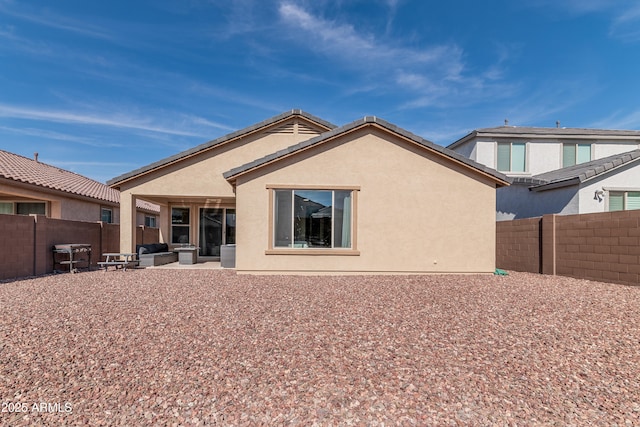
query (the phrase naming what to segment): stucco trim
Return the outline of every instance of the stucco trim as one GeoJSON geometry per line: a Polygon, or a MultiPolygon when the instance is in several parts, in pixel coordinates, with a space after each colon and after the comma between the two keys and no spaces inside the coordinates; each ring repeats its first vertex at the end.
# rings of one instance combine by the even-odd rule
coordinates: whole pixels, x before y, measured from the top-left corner
{"type": "Polygon", "coordinates": [[[637,187],[615,187],[603,186],[602,189],[603,191],[624,192],[635,192],[640,191],[640,187],[636,186],[637,187]]]}

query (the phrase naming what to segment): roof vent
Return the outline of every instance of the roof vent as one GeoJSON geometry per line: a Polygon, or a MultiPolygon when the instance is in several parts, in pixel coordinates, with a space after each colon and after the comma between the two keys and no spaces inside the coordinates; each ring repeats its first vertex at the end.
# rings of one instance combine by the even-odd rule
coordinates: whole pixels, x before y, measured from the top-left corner
{"type": "Polygon", "coordinates": [[[504,121],[504,126],[508,126],[509,125],[509,121],[510,120],[506,119],[504,121]]]}
{"type": "Polygon", "coordinates": [[[34,159],[37,163],[38,162],[38,158],[39,154],[38,152],[34,152],[34,159]]]}
{"type": "Polygon", "coordinates": [[[556,122],[556,128],[560,128],[560,122],[558,119],[556,122]]]}

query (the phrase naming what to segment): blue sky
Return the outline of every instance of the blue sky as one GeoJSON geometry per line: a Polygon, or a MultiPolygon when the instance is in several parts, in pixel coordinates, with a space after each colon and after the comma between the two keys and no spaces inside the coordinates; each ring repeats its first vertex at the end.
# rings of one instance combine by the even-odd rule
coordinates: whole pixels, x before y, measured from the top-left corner
{"type": "Polygon", "coordinates": [[[376,115],[441,145],[447,145],[474,129],[501,125],[507,117],[511,125],[554,127],[557,119],[566,127],[640,129],[640,2],[619,0],[428,1],[418,0],[207,0],[96,0],[0,0],[0,149],[31,157],[37,150],[42,161],[103,181],[296,107],[341,126],[365,115],[376,115]]]}

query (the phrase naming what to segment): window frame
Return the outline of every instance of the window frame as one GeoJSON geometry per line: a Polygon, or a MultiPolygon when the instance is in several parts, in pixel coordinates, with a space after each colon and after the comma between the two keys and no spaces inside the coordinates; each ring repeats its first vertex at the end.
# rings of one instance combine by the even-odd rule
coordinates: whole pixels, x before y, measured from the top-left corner
{"type": "Polygon", "coordinates": [[[603,189],[607,192],[607,196],[606,201],[607,199],[606,212],[617,212],[633,210],[639,210],[640,208],[636,209],[628,209],[628,193],[640,193],[640,189],[607,189],[603,189]],[[610,202],[612,194],[617,196],[622,195],[622,210],[611,210],[611,206],[610,202]]]}
{"type": "Polygon", "coordinates": [[[192,210],[191,206],[179,205],[173,205],[169,207],[170,217],[170,224],[169,222],[170,230],[170,239],[171,245],[186,245],[191,243],[192,237],[191,233],[192,231],[191,227],[192,223],[192,210]],[[173,222],[173,209],[186,209],[188,212],[188,224],[178,224],[173,222]],[[174,227],[186,227],[187,229],[188,242],[183,243],[179,242],[174,242],[174,227]]]}
{"type": "Polygon", "coordinates": [[[10,213],[5,213],[3,214],[10,215],[14,215],[15,213],[15,203],[11,201],[0,201],[0,204],[9,206],[11,211],[10,213]]]}
{"type": "Polygon", "coordinates": [[[593,143],[569,142],[561,142],[561,168],[569,167],[588,162],[593,160],[593,143]],[[574,158],[572,164],[565,165],[565,146],[574,146],[574,158]],[[578,162],[579,152],[579,146],[589,146],[589,160],[578,162]]]}
{"type": "Polygon", "coordinates": [[[101,208],[100,215],[101,219],[100,220],[105,223],[112,224],[113,222],[113,209],[111,208],[102,206],[101,208]],[[104,221],[104,216],[105,212],[108,212],[109,214],[109,219],[108,221],[104,221]]]}
{"type": "Polygon", "coordinates": [[[495,160],[495,169],[500,172],[504,173],[515,174],[527,174],[528,168],[528,154],[529,146],[528,142],[514,141],[496,141],[495,160]],[[514,144],[523,146],[524,159],[523,160],[524,166],[522,171],[514,171],[513,168],[514,161],[513,156],[513,146],[514,144]],[[502,144],[502,146],[509,145],[509,166],[508,170],[501,170],[499,163],[499,148],[502,144]]]}
{"type": "MultiPolygon", "coordinates": [[[[307,185],[279,185],[267,184],[266,188],[269,194],[268,235],[268,247],[265,252],[266,255],[332,255],[359,256],[360,254],[357,248],[357,213],[359,186],[329,186],[307,185]],[[275,198],[276,190],[307,191],[351,191],[351,248],[346,248],[338,247],[324,248],[275,247],[275,198]]],[[[332,200],[336,195],[332,194],[332,200]]]]}
{"type": "Polygon", "coordinates": [[[6,213],[6,215],[40,215],[49,216],[49,204],[47,201],[37,200],[2,200],[1,203],[11,205],[11,213],[6,213]],[[19,206],[17,206],[21,204],[32,204],[30,205],[36,204],[44,206],[44,213],[34,213],[22,214],[18,213],[19,206]]]}
{"type": "Polygon", "coordinates": [[[157,220],[156,216],[150,215],[145,215],[144,219],[144,223],[145,227],[157,228],[157,220]],[[148,223],[153,222],[153,225],[152,225],[148,223]]]}

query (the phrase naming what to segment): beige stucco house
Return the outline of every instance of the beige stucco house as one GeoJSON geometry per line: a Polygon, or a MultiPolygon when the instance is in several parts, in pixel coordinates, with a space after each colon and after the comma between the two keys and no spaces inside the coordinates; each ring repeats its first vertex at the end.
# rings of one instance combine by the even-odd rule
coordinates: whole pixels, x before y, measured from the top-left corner
{"type": "Polygon", "coordinates": [[[236,244],[236,270],[241,273],[347,274],[424,273],[489,273],[495,270],[495,189],[508,184],[504,175],[375,117],[368,117],[340,127],[299,110],[294,110],[110,180],[108,184],[121,191],[121,251],[128,252],[135,249],[134,208],[136,200],[141,199],[160,205],[160,238],[174,247],[189,244],[197,246],[201,257],[219,257],[221,245],[236,244]]]}
{"type": "MultiPolygon", "coordinates": [[[[73,172],[39,161],[36,152],[33,159],[0,149],[0,214],[28,215],[33,214],[44,215],[51,218],[79,221],[118,223],[120,215],[120,195],[118,191],[104,184],[73,172]]],[[[136,224],[154,227],[159,213],[159,207],[142,200],[136,204],[136,224]]]]}

